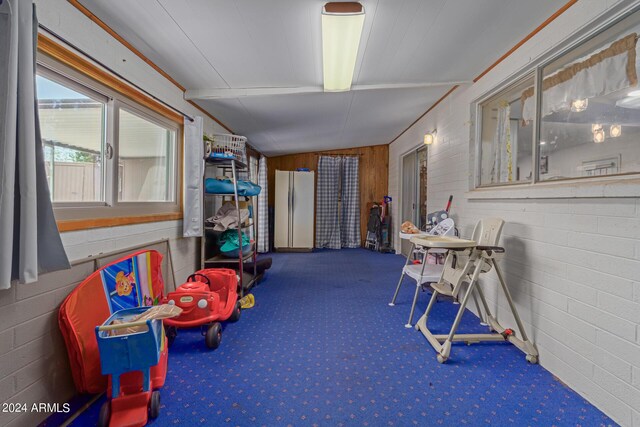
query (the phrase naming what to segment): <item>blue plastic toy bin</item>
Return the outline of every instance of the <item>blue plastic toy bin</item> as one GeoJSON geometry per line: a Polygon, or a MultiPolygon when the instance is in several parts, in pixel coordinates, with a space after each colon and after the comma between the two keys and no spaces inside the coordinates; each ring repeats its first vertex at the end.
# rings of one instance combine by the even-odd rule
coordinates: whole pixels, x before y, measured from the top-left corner
{"type": "Polygon", "coordinates": [[[146,312],[150,307],[140,307],[136,308],[118,310],[100,326],[95,328],[100,357],[102,373],[106,375],[112,374],[113,388],[113,398],[119,394],[119,376],[124,373],[132,371],[142,371],[144,379],[143,383],[144,391],[149,391],[149,368],[158,364],[160,357],[163,329],[162,320],[154,319],[130,323],[133,316],[146,312]],[[115,320],[119,320],[124,323],[123,328],[134,326],[148,326],[146,331],[111,336],[108,331],[115,326],[110,324],[115,320]]]}

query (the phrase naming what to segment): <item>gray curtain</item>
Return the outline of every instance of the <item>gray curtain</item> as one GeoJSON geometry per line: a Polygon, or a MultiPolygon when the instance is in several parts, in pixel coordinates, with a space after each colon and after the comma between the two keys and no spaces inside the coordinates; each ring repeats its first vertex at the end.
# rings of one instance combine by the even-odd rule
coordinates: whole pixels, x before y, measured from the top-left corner
{"type": "Polygon", "coordinates": [[[340,190],[340,178],[341,158],[337,157],[324,156],[320,156],[318,162],[317,190],[316,199],[316,248],[341,249],[341,242],[338,206],[340,190]]]}
{"type": "Polygon", "coordinates": [[[183,237],[201,237],[203,234],[203,214],[204,216],[202,188],[204,168],[204,163],[203,124],[202,117],[196,116],[192,122],[187,118],[184,119],[184,135],[183,140],[184,170],[183,225],[183,237]]]}
{"type": "Polygon", "coordinates": [[[38,25],[34,6],[30,0],[1,0],[0,6],[0,289],[8,289],[14,280],[24,283],[36,282],[39,273],[64,269],[70,267],[54,218],[45,171],[44,157],[40,132],[35,84],[35,61],[38,25]]]}
{"type": "Polygon", "coordinates": [[[342,159],[341,188],[341,204],[340,227],[341,233],[340,238],[342,248],[356,248],[360,247],[360,211],[359,188],[359,158],[355,157],[346,157],[342,159]]]}
{"type": "Polygon", "coordinates": [[[258,180],[257,184],[261,187],[261,191],[258,197],[258,231],[257,240],[259,253],[265,253],[269,251],[269,229],[268,206],[267,160],[265,156],[261,156],[259,161],[258,172],[258,180]]]}

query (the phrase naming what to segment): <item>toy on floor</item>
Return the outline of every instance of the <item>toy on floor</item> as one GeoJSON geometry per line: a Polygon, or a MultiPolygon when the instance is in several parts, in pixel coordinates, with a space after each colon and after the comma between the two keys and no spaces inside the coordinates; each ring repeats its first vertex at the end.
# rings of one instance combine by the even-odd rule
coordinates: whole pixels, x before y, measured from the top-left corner
{"type": "Polygon", "coordinates": [[[255,303],[255,298],[253,294],[248,294],[241,298],[240,300],[241,308],[244,309],[248,309],[254,307],[255,303]]]}
{"type": "MultiPolygon", "coordinates": [[[[58,321],[61,332],[65,342],[70,363],[74,367],[71,371],[76,389],[80,393],[98,394],[107,390],[108,378],[102,374],[95,327],[102,324],[113,314],[119,310],[144,306],[157,305],[163,299],[164,285],[162,274],[162,255],[156,250],[142,250],[127,255],[115,261],[102,266],[84,280],[69,294],[60,307],[58,321]]],[[[156,366],[151,369],[153,378],[156,366]]],[[[158,373],[158,378],[164,378],[158,373]]]]}
{"type": "Polygon", "coordinates": [[[227,320],[234,322],[240,319],[241,311],[241,305],[238,300],[238,278],[235,271],[231,269],[204,269],[198,271],[190,276],[185,283],[180,286],[174,291],[168,294],[164,301],[165,303],[175,305],[183,309],[181,315],[164,321],[169,345],[173,342],[177,334],[177,328],[203,327],[203,333],[207,347],[213,349],[217,349],[221,341],[222,330],[220,322],[227,320]]]}
{"type": "Polygon", "coordinates": [[[168,343],[163,331],[162,320],[158,318],[139,320],[142,314],[156,308],[140,307],[117,311],[101,325],[95,328],[102,373],[109,376],[107,395],[111,398],[101,407],[98,426],[102,427],[113,426],[144,426],[149,419],[158,418],[160,407],[160,393],[157,389],[164,385],[167,369],[168,343]]]}

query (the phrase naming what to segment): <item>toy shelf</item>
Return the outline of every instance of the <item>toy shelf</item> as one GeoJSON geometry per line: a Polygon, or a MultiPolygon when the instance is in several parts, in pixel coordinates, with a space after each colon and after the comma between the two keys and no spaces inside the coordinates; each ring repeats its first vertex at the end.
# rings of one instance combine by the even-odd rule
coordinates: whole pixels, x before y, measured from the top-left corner
{"type": "MultiPolygon", "coordinates": [[[[231,258],[218,254],[211,250],[216,246],[216,236],[220,232],[214,231],[214,227],[206,226],[204,222],[209,215],[207,211],[212,205],[215,209],[214,203],[205,203],[202,217],[204,234],[201,240],[201,269],[222,265],[231,266],[237,271],[240,278],[239,286],[241,297],[254,285],[258,277],[257,270],[257,251],[252,250],[244,254],[240,248],[238,258],[231,258]],[[253,262],[253,272],[245,272],[244,263],[249,260],[253,262]]],[[[238,195],[238,172],[249,172],[247,164],[234,158],[211,158],[205,158],[205,165],[203,179],[203,188],[204,200],[219,197],[233,197],[238,217],[238,223],[241,223],[239,203],[240,197],[251,198],[238,195]],[[205,192],[205,181],[208,176],[207,171],[211,168],[216,168],[229,178],[233,184],[233,193],[214,194],[205,192]]],[[[253,228],[254,233],[257,237],[257,224],[254,220],[249,223],[236,228],[238,235],[238,241],[242,242],[242,231],[253,228]]]]}

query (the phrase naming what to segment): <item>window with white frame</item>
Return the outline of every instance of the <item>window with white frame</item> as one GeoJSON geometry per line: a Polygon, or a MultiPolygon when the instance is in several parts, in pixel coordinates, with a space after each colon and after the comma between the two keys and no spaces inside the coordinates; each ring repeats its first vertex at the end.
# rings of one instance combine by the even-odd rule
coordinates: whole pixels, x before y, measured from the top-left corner
{"type": "Polygon", "coordinates": [[[534,83],[534,78],[531,74],[523,80],[512,85],[484,102],[480,106],[482,120],[480,135],[480,185],[494,185],[531,181],[533,128],[532,123],[523,121],[520,100],[520,93],[534,83]]]}
{"type": "Polygon", "coordinates": [[[478,103],[476,186],[489,186],[515,183],[548,181],[640,173],[640,61],[638,38],[640,31],[640,11],[632,14],[583,41],[576,46],[531,71],[523,78],[478,103]]]}
{"type": "Polygon", "coordinates": [[[65,220],[68,213],[72,219],[94,216],[98,209],[109,209],[98,216],[141,215],[178,211],[178,134],[180,125],[89,79],[46,58],[38,66],[36,79],[40,122],[48,183],[57,218],[65,220]]]}
{"type": "Polygon", "coordinates": [[[60,203],[104,202],[105,167],[104,160],[104,150],[106,138],[106,118],[108,98],[52,73],[42,71],[36,78],[40,124],[44,151],[46,170],[52,201],[60,203]]]}

